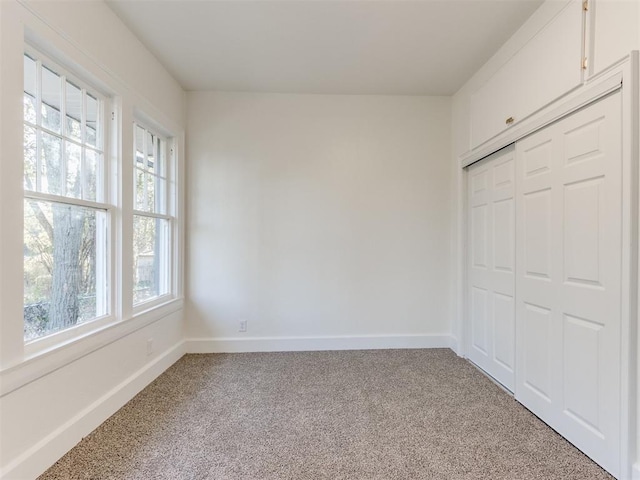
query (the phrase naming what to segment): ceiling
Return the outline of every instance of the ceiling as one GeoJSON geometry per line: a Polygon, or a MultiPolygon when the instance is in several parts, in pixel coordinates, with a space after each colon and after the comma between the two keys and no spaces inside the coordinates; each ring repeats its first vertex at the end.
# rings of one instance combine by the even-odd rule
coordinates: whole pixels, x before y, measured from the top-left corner
{"type": "Polygon", "coordinates": [[[543,1],[537,0],[259,0],[194,1],[189,0],[107,0],[108,4],[115,12],[168,69],[186,90],[217,90],[300,93],[426,95],[452,95],[508,39],[543,1]]]}

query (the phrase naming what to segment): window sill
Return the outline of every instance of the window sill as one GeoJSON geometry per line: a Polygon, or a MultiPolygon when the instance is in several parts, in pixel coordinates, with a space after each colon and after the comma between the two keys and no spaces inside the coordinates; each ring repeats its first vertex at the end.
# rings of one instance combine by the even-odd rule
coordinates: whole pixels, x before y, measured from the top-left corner
{"type": "Polygon", "coordinates": [[[93,333],[101,331],[107,327],[116,323],[114,316],[108,315],[59,331],[50,334],[45,336],[27,341],[24,346],[24,356],[25,360],[37,357],[42,354],[56,349],[80,339],[85,338],[93,333]]]}
{"type": "Polygon", "coordinates": [[[172,301],[173,297],[169,294],[164,294],[159,296],[158,296],[134,305],[133,308],[133,319],[153,311],[158,308],[172,301]]]}
{"type": "Polygon", "coordinates": [[[20,362],[0,370],[0,398],[19,388],[38,379],[102,348],[183,308],[184,302],[183,298],[174,298],[136,314],[134,317],[101,326],[83,335],[57,344],[27,356],[20,362]]]}

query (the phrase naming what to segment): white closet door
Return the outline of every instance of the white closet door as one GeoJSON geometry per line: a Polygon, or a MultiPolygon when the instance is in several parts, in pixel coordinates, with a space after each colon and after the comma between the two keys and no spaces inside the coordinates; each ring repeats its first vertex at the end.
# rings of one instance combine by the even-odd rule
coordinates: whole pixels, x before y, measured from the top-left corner
{"type": "Polygon", "coordinates": [[[469,204],[468,236],[470,249],[469,262],[469,331],[468,358],[510,390],[514,390],[515,362],[514,279],[515,259],[515,214],[514,195],[515,155],[513,145],[468,168],[469,204]]]}
{"type": "Polygon", "coordinates": [[[616,93],[518,142],[516,148],[517,233],[516,258],[516,349],[517,353],[516,398],[570,441],[614,475],[619,473],[620,419],[621,225],[622,205],[621,176],[621,94],[616,93]]]}

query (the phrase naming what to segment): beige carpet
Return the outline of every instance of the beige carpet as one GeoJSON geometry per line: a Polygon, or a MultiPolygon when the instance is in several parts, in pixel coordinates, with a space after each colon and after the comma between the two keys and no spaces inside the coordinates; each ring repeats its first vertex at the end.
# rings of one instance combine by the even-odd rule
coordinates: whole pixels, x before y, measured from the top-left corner
{"type": "Polygon", "coordinates": [[[469,364],[447,350],[390,350],[370,351],[196,355],[184,357],[47,471],[40,479],[472,479],[601,479],[612,478],[469,364]]]}

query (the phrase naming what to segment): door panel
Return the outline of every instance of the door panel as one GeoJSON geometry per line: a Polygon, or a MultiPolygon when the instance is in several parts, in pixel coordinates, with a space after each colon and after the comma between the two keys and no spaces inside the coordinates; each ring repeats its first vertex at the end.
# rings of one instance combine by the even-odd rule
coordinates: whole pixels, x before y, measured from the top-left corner
{"type": "Polygon", "coordinates": [[[516,235],[516,398],[606,469],[615,475],[619,473],[620,409],[621,231],[622,200],[621,185],[621,116],[620,93],[609,96],[518,142],[516,146],[516,235]]]}
{"type": "Polygon", "coordinates": [[[484,288],[472,287],[472,299],[471,303],[472,309],[472,347],[476,350],[480,352],[483,356],[487,355],[487,292],[484,288]]]}
{"type": "Polygon", "coordinates": [[[523,197],[525,219],[524,226],[525,262],[525,274],[530,277],[550,280],[551,260],[551,253],[552,249],[551,242],[551,208],[552,202],[550,189],[528,193],[523,197]]]}
{"type": "Polygon", "coordinates": [[[598,390],[599,380],[598,371],[599,355],[592,354],[599,351],[600,335],[603,325],[593,321],[565,314],[564,319],[564,373],[565,381],[564,385],[565,409],[568,414],[591,430],[602,436],[599,415],[599,399],[598,390]]]}
{"type": "Polygon", "coordinates": [[[526,149],[522,150],[520,157],[524,163],[524,172],[526,177],[529,178],[549,172],[551,168],[552,150],[551,152],[552,144],[551,146],[552,141],[546,135],[541,138],[539,143],[534,143],[526,149]]]}
{"type": "Polygon", "coordinates": [[[494,269],[510,273],[513,273],[514,267],[514,238],[515,226],[514,222],[515,218],[514,201],[513,197],[508,199],[496,201],[493,206],[493,240],[494,238],[493,247],[494,269]]]}
{"type": "Polygon", "coordinates": [[[604,205],[603,187],[604,177],[595,178],[565,186],[564,199],[564,243],[565,247],[564,266],[564,278],[565,282],[602,287],[600,280],[600,264],[602,260],[600,253],[601,237],[603,232],[601,226],[601,216],[604,205]]]}
{"type": "Polygon", "coordinates": [[[522,374],[519,379],[536,397],[537,401],[551,402],[551,386],[550,355],[549,348],[553,334],[551,316],[551,311],[547,308],[532,304],[525,303],[520,335],[525,337],[523,356],[521,357],[522,365],[522,374]]]}
{"type": "Polygon", "coordinates": [[[488,241],[487,234],[487,204],[472,207],[472,229],[475,233],[472,244],[472,250],[473,266],[477,268],[487,269],[487,245],[488,241]]]}
{"type": "Polygon", "coordinates": [[[514,193],[515,171],[514,148],[510,147],[468,168],[469,190],[469,244],[471,252],[469,266],[469,309],[470,329],[468,355],[471,360],[510,390],[514,390],[515,360],[515,298],[514,294],[515,248],[515,206],[514,193]]]}
{"type": "Polygon", "coordinates": [[[498,293],[494,293],[493,326],[493,335],[494,361],[501,365],[506,370],[514,371],[515,359],[515,328],[514,317],[515,305],[513,296],[498,293]]]}

